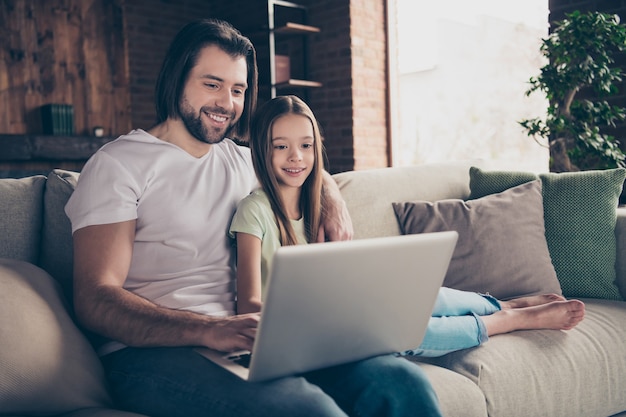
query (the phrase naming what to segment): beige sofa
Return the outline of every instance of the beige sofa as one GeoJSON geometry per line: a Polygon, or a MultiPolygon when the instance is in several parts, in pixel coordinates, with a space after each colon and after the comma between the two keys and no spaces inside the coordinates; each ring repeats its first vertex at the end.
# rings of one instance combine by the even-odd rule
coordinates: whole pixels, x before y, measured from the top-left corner
{"type": "MultiPolygon", "coordinates": [[[[48,176],[0,180],[0,261],[0,416],[131,416],[136,414],[116,411],[107,391],[99,361],[82,332],[73,324],[71,309],[66,301],[71,296],[72,262],[70,227],[62,209],[76,182],[77,173],[55,170],[48,176]]],[[[451,354],[416,365],[424,367],[437,391],[445,416],[525,416],[597,417],[626,414],[626,302],[585,298],[587,315],[578,327],[570,331],[525,331],[493,337],[481,347],[451,354]]],[[[400,234],[400,229],[392,207],[393,202],[419,200],[466,199],[469,194],[469,169],[471,162],[349,172],[335,175],[352,215],[357,238],[400,234]]],[[[626,210],[619,209],[616,230],[618,254],[626,254],[626,210]]],[[[622,294],[626,296],[626,262],[618,255],[616,265],[618,281],[622,294]]]]}

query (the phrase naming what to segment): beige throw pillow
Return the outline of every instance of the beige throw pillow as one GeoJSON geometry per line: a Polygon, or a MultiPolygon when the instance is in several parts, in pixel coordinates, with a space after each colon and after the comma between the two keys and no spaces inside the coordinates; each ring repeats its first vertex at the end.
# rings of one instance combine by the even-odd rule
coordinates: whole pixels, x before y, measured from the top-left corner
{"type": "Polygon", "coordinates": [[[541,182],[536,180],[502,192],[474,200],[444,200],[433,202],[422,201],[394,203],[393,207],[403,233],[408,234],[456,230],[460,235],[443,286],[464,290],[491,294],[501,299],[545,293],[561,293],[561,288],[551,261],[545,236],[541,182]]]}
{"type": "Polygon", "coordinates": [[[104,374],[99,360],[89,344],[69,317],[59,286],[49,274],[34,265],[18,260],[0,258],[0,338],[2,345],[0,352],[0,415],[29,415],[46,416],[63,414],[80,408],[111,406],[111,402],[105,388],[104,374]]]}

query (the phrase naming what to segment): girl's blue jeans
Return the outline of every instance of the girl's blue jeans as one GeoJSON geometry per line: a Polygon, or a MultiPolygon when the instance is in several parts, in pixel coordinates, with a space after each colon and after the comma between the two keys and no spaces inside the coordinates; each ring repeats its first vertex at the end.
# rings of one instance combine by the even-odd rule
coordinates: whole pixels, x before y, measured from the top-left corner
{"type": "Polygon", "coordinates": [[[500,310],[501,306],[497,299],[489,295],[451,289],[443,286],[439,292],[432,315],[429,321],[426,333],[420,346],[416,349],[404,352],[404,355],[431,357],[435,357],[459,350],[477,346],[488,340],[486,328],[480,316],[492,314],[500,310]]]}
{"type": "Polygon", "coordinates": [[[397,417],[404,416],[441,416],[436,394],[426,376],[419,366],[397,356],[387,355],[307,373],[302,376],[288,377],[262,383],[249,383],[207,360],[190,348],[135,348],[129,347],[109,354],[102,358],[109,383],[117,406],[153,417],[251,417],[314,416],[318,417],[373,416],[397,417]]]}

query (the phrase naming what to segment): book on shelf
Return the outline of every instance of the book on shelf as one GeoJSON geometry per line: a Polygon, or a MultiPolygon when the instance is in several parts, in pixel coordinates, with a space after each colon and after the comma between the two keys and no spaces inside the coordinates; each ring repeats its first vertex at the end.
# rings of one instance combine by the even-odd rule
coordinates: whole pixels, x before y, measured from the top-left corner
{"type": "Polygon", "coordinates": [[[43,133],[47,135],[64,135],[69,136],[74,135],[74,109],[72,105],[66,104],[47,104],[42,106],[41,107],[41,116],[43,133]]]}

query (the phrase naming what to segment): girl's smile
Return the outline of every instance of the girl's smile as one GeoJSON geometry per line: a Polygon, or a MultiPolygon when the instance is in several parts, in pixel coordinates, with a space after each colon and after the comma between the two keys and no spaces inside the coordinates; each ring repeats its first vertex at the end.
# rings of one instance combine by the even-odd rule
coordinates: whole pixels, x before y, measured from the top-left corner
{"type": "Polygon", "coordinates": [[[283,170],[289,175],[294,176],[294,177],[298,176],[307,170],[304,168],[284,168],[283,170]]]}

